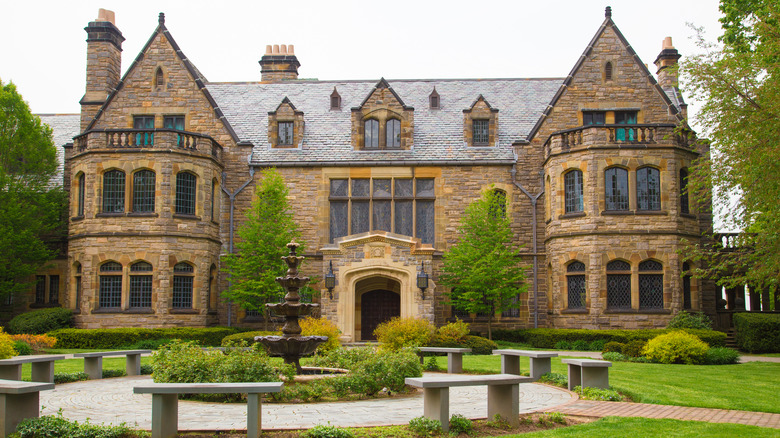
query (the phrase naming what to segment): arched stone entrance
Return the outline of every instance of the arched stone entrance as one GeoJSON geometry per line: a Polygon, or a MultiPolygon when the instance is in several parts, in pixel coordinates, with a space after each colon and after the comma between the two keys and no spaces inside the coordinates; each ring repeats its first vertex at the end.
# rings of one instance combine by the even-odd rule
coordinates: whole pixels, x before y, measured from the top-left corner
{"type": "Polygon", "coordinates": [[[386,277],[377,276],[364,279],[356,283],[355,287],[356,305],[356,321],[355,334],[360,333],[360,340],[375,340],[373,333],[379,324],[401,315],[401,305],[400,282],[386,277]]]}

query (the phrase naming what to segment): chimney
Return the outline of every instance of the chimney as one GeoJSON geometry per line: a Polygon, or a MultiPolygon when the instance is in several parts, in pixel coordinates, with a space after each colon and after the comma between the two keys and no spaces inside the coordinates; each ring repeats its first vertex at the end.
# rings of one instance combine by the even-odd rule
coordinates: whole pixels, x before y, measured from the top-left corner
{"type": "Polygon", "coordinates": [[[659,85],[664,88],[674,87],[678,87],[678,72],[676,68],[678,61],[681,56],[672,44],[672,37],[666,37],[663,42],[662,46],[662,50],[654,62],[657,68],[657,75],[659,85]]]}
{"type": "Polygon", "coordinates": [[[271,81],[294,80],[298,78],[298,68],[300,64],[295,55],[293,45],[267,45],[265,53],[259,62],[261,66],[261,81],[271,81]]]}
{"type": "Polygon", "coordinates": [[[82,108],[81,115],[81,131],[85,130],[119,82],[121,71],[121,44],[125,40],[115,23],[114,12],[99,8],[98,18],[88,24],[85,30],[88,34],[87,43],[86,93],[80,102],[82,108]]]}

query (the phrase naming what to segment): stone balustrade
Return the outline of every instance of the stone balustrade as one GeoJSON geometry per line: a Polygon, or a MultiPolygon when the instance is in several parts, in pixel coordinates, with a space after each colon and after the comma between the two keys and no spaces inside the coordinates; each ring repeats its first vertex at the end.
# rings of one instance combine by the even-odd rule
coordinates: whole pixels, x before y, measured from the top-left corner
{"type": "Polygon", "coordinates": [[[135,150],[152,148],[163,149],[181,149],[210,155],[221,161],[222,146],[215,140],[209,136],[175,129],[161,128],[157,129],[109,129],[88,131],[74,138],[74,147],[78,153],[88,150],[99,149],[135,150]]]}
{"type": "Polygon", "coordinates": [[[685,132],[675,131],[676,125],[672,124],[614,124],[610,125],[590,125],[554,132],[547,140],[545,144],[546,158],[553,154],[566,152],[577,147],[635,145],[666,144],[689,148],[693,143],[685,132]]]}

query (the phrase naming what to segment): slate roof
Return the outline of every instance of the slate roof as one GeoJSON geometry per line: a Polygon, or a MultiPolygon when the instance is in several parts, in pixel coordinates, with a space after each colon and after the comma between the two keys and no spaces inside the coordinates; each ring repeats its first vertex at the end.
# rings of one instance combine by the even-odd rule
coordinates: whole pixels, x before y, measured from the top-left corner
{"type": "Polygon", "coordinates": [[[54,145],[57,151],[58,164],[57,173],[51,184],[62,186],[63,181],[64,165],[64,151],[63,147],[65,144],[72,143],[74,137],[80,133],[80,114],[41,114],[39,116],[42,122],[50,126],[53,131],[53,135],[54,145]]]}
{"type": "Polygon", "coordinates": [[[351,141],[351,108],[360,106],[379,81],[323,81],[303,80],[268,83],[207,83],[206,87],[242,142],[250,142],[254,146],[251,163],[255,165],[332,165],[361,164],[408,165],[413,163],[430,164],[452,164],[470,162],[489,164],[514,162],[512,142],[525,140],[562,83],[562,78],[539,79],[394,80],[387,81],[407,106],[414,107],[413,149],[404,151],[355,151],[351,141]],[[275,110],[286,96],[304,116],[305,128],[302,145],[294,149],[272,149],[267,140],[268,112],[275,110]],[[471,147],[465,144],[463,133],[463,110],[470,108],[481,93],[491,106],[498,109],[498,147],[471,147]],[[341,97],[343,107],[339,110],[330,110],[330,96],[335,86],[341,97]],[[440,97],[440,109],[430,109],[428,98],[435,87],[440,97]]]}

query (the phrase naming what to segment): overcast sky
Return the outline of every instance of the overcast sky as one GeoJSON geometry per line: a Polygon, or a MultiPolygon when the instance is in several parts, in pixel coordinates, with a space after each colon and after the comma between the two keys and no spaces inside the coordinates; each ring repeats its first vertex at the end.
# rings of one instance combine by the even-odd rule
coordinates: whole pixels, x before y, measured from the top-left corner
{"type": "MultiPolygon", "coordinates": [[[[670,36],[682,56],[698,51],[690,38],[694,33],[685,23],[706,27],[710,39],[715,39],[719,33],[717,0],[635,0],[459,1],[396,0],[392,1],[264,1],[192,1],[101,0],[55,1],[25,0],[3,4],[3,23],[0,27],[0,80],[14,82],[35,113],[77,113],[85,89],[86,33],[83,28],[97,17],[99,7],[115,11],[116,24],[124,36],[122,68],[124,73],[156,27],[158,12],[166,13],[166,25],[179,45],[210,82],[260,81],[259,60],[268,44],[293,44],[300,64],[300,78],[335,79],[478,78],[563,77],[568,73],[604,19],[604,6],[612,5],[614,21],[651,71],[664,37],[670,36]]],[[[696,111],[696,102],[691,101],[691,110],[696,111]]]]}

